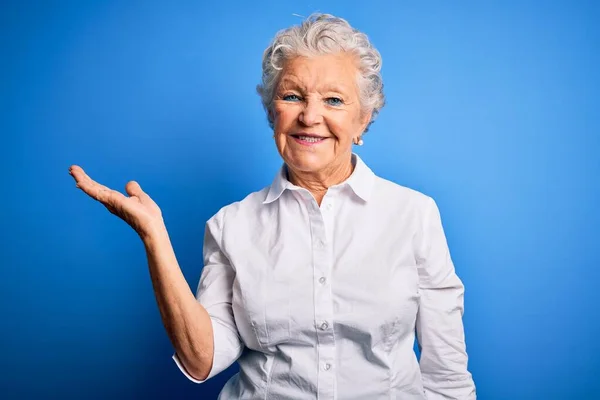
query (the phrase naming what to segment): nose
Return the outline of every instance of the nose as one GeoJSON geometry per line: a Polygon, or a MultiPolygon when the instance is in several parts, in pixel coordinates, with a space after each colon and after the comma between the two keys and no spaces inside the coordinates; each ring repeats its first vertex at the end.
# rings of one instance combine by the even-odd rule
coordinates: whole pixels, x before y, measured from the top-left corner
{"type": "Polygon", "coordinates": [[[305,107],[299,115],[299,121],[305,125],[310,126],[321,123],[323,120],[323,106],[318,100],[310,98],[305,101],[305,107]]]}

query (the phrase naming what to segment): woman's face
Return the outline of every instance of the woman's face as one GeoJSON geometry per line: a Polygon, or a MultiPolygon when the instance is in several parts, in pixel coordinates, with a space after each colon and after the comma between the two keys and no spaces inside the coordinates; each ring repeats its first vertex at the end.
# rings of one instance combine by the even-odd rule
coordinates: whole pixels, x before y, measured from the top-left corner
{"type": "Polygon", "coordinates": [[[287,165],[295,172],[310,173],[325,173],[339,168],[350,161],[351,157],[353,140],[361,135],[370,119],[370,114],[362,114],[357,81],[358,71],[352,56],[342,53],[310,57],[296,57],[287,61],[284,65],[275,94],[273,109],[274,135],[278,150],[287,165]]]}

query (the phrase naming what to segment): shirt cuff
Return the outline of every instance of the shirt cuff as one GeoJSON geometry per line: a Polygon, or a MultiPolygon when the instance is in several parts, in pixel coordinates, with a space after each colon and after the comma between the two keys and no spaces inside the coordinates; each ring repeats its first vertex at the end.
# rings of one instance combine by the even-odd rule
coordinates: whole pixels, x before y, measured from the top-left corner
{"type": "Polygon", "coordinates": [[[191,381],[198,384],[206,382],[209,379],[215,375],[214,370],[214,358],[213,361],[213,366],[207,378],[203,380],[199,380],[190,375],[188,371],[185,368],[179,357],[176,352],[175,352],[172,357],[172,358],[177,366],[184,375],[185,376],[191,381]]]}
{"type": "Polygon", "coordinates": [[[234,332],[228,327],[217,319],[211,318],[213,326],[213,338],[214,348],[212,366],[208,376],[203,380],[199,380],[191,376],[184,366],[176,352],[173,354],[172,358],[182,373],[191,381],[195,383],[203,383],[226,369],[234,363],[241,354],[243,347],[238,337],[236,332],[234,332]]]}

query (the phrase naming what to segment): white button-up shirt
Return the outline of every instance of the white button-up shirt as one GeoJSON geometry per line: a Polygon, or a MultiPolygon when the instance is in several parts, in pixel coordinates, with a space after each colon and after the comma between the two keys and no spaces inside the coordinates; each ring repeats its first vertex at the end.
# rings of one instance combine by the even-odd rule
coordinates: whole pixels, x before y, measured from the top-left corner
{"type": "MultiPolygon", "coordinates": [[[[214,358],[208,380],[238,360],[240,370],[224,386],[219,399],[353,399],[362,400],[388,399],[408,400],[475,399],[475,386],[467,367],[467,357],[462,320],[464,287],[453,266],[436,204],[430,197],[376,176],[357,155],[353,155],[354,171],[344,183],[330,187],[319,206],[309,191],[289,183],[284,165],[270,186],[222,209],[207,222],[204,246],[204,265],[196,297],[210,315],[214,332],[214,358]],[[415,331],[421,348],[420,361],[414,351],[415,331]]],[[[189,375],[175,354],[173,359],[191,381],[202,383],[189,375]]]]}

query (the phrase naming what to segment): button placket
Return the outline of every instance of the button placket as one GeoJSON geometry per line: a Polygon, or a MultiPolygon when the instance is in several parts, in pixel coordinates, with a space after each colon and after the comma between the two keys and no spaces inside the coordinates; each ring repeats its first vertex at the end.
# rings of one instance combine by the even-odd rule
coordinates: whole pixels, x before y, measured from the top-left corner
{"type": "Polygon", "coordinates": [[[327,227],[331,225],[331,213],[326,211],[327,202],[321,210],[313,199],[313,204],[308,207],[313,245],[313,273],[315,278],[314,291],[314,304],[315,328],[317,336],[317,361],[321,371],[318,375],[319,399],[332,399],[335,391],[335,374],[332,374],[335,358],[335,346],[334,333],[331,325],[333,306],[331,288],[328,284],[332,266],[331,242],[328,237],[327,227]]]}

